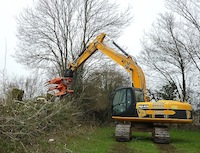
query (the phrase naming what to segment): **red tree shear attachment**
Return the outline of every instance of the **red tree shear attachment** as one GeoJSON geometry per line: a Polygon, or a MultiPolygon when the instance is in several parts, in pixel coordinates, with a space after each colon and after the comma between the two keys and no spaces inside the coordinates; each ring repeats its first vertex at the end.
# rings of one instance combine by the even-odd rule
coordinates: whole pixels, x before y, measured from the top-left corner
{"type": "Polygon", "coordinates": [[[56,92],[55,95],[56,96],[61,96],[69,93],[73,93],[75,91],[70,89],[71,87],[71,86],[73,79],[70,77],[59,77],[61,78],[56,78],[47,82],[49,84],[55,85],[54,86],[49,88],[48,91],[48,92],[50,91],[57,90],[60,92],[56,92]]]}

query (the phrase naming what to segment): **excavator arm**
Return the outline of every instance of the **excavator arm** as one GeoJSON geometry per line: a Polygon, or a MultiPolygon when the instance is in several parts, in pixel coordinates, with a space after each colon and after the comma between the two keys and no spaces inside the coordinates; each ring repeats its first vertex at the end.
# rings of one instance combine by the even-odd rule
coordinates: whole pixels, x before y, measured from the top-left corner
{"type": "MultiPolygon", "coordinates": [[[[130,55],[129,55],[123,50],[113,41],[111,40],[116,47],[119,48],[122,53],[120,53],[112,49],[103,43],[103,41],[106,36],[106,34],[102,33],[94,39],[83,52],[80,53],[77,59],[76,59],[71,63],[69,63],[66,75],[64,76],[68,78],[69,76],[70,78],[74,75],[72,73],[78,69],[87,59],[97,51],[100,51],[109,57],[124,68],[131,76],[132,84],[133,87],[141,90],[144,95],[144,100],[147,101],[146,90],[145,77],[143,72],[139,65],[134,61],[130,55]]],[[[58,90],[59,90],[59,93],[56,93],[57,96],[63,95],[67,93],[67,86],[68,84],[63,85],[62,83],[62,79],[60,79],[59,86],[66,87],[65,89],[63,88],[57,89],[58,90]]],[[[56,80],[59,80],[59,78],[56,78],[56,80]]],[[[52,88],[53,91],[56,88],[52,88]]]]}

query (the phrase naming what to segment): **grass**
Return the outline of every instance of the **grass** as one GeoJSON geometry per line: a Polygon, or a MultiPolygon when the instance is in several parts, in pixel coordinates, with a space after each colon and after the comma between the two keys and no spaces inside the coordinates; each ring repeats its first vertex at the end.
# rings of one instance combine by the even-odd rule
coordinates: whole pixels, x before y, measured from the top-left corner
{"type": "Polygon", "coordinates": [[[67,145],[68,148],[74,152],[79,153],[90,153],[101,152],[103,153],[109,150],[110,148],[115,142],[113,134],[113,128],[109,127],[105,127],[107,128],[98,128],[93,131],[91,131],[89,132],[70,139],[68,144],[67,145]]]}
{"type": "Polygon", "coordinates": [[[175,129],[171,131],[171,142],[174,147],[177,148],[178,151],[184,153],[196,153],[200,152],[200,130],[195,131],[183,130],[181,130],[175,129]]]}
{"type": "MultiPolygon", "coordinates": [[[[71,132],[65,132],[65,130],[56,131],[46,134],[41,135],[35,138],[28,143],[24,147],[28,150],[23,152],[34,153],[36,152],[49,153],[169,153],[167,152],[174,153],[198,153],[200,149],[200,130],[191,131],[189,130],[171,129],[171,143],[166,145],[158,144],[153,143],[151,139],[151,133],[146,133],[148,132],[143,133],[141,132],[133,133],[134,136],[131,142],[116,142],[114,135],[114,126],[102,127],[79,126],[76,130],[71,130],[71,132]],[[54,139],[54,142],[49,142],[48,139],[54,139]]],[[[12,150],[15,148],[10,148],[10,151],[15,152],[22,152],[21,150],[12,150]]],[[[6,145],[0,142],[0,145],[6,145]]]]}
{"type": "Polygon", "coordinates": [[[70,138],[70,142],[69,140],[67,146],[72,152],[77,153],[130,153],[128,152],[133,153],[131,152],[138,153],[164,153],[168,152],[177,153],[195,153],[199,152],[200,148],[200,130],[194,131],[185,130],[171,129],[171,143],[169,144],[156,144],[152,142],[151,137],[151,133],[147,133],[147,132],[144,133],[140,132],[134,133],[133,141],[129,142],[116,142],[114,136],[114,128],[112,127],[105,127],[103,128],[98,128],[94,130],[74,138],[70,138]]]}
{"type": "Polygon", "coordinates": [[[151,133],[145,132],[144,133],[140,132],[135,132],[134,134],[133,132],[133,137],[134,135],[132,142],[128,143],[128,147],[135,150],[134,151],[134,152],[139,153],[154,153],[158,152],[158,150],[155,144],[152,142],[151,137],[151,133]]]}

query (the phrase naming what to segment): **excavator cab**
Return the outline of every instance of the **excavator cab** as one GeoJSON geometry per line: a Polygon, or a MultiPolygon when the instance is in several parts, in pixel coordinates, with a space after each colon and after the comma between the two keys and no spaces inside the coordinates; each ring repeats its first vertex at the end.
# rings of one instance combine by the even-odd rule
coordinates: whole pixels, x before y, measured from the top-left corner
{"type": "Polygon", "coordinates": [[[144,102],[144,95],[141,89],[139,89],[131,87],[126,87],[122,88],[118,88],[115,92],[112,101],[112,115],[115,116],[120,116],[135,117],[137,116],[136,107],[137,102],[144,102]]]}

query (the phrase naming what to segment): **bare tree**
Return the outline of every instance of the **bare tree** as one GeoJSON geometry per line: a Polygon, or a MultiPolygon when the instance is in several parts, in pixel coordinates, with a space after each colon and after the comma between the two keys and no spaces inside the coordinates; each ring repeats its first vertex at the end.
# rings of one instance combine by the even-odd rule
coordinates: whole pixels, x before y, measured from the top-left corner
{"type": "Polygon", "coordinates": [[[0,76],[3,76],[2,79],[0,79],[1,84],[0,89],[0,98],[8,99],[12,99],[12,93],[13,89],[17,89],[22,90],[24,91],[23,98],[23,100],[31,99],[35,98],[35,97],[40,95],[40,96],[44,94],[43,87],[41,86],[44,86],[44,83],[42,79],[40,79],[39,75],[27,76],[28,77],[20,76],[7,77],[7,74],[1,74],[0,76]],[[4,77],[6,78],[3,78],[4,77]]]}
{"type": "Polygon", "coordinates": [[[17,47],[16,56],[17,61],[25,65],[29,68],[34,69],[43,69],[48,70],[48,74],[53,69],[55,74],[63,75],[65,69],[69,61],[75,59],[80,52],[85,49],[87,45],[91,38],[102,32],[107,33],[113,37],[118,37],[124,28],[130,23],[131,19],[130,9],[122,11],[119,8],[117,4],[109,2],[108,0],[39,0],[33,4],[33,7],[25,9],[18,18],[18,32],[17,34],[19,42],[17,47]]]}
{"type": "Polygon", "coordinates": [[[183,35],[184,36],[186,41],[181,43],[184,45],[185,49],[192,60],[193,63],[199,72],[200,72],[200,50],[200,43],[199,45],[200,37],[200,1],[198,0],[166,0],[166,4],[167,8],[175,14],[181,19],[181,23],[185,26],[184,27],[181,31],[181,35],[183,35]]]}
{"type": "Polygon", "coordinates": [[[167,84],[176,85],[176,88],[179,89],[179,98],[183,100],[183,101],[188,99],[187,90],[187,74],[189,73],[191,64],[190,65],[191,60],[192,59],[188,58],[188,55],[183,44],[184,40],[182,36],[180,34],[180,30],[182,26],[179,22],[176,22],[175,17],[171,14],[166,13],[165,15],[161,14],[159,19],[157,21],[153,26],[152,30],[147,34],[146,33],[146,37],[143,41],[143,51],[141,56],[142,60],[143,63],[147,66],[151,68],[151,70],[155,71],[164,78],[167,82],[167,84]]]}

